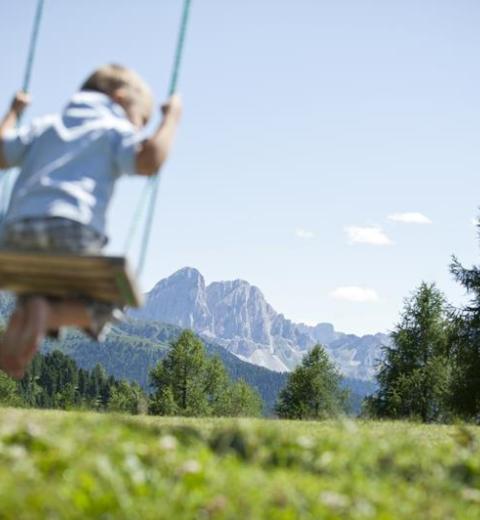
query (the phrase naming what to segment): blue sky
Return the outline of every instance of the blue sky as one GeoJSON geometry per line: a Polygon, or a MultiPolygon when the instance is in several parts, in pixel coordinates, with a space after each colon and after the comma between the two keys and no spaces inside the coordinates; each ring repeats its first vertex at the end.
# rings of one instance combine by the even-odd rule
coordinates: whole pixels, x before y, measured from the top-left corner
{"type": "MultiPolygon", "coordinates": [[[[477,234],[472,222],[479,208],[480,136],[480,74],[478,64],[480,45],[480,4],[473,0],[348,0],[244,1],[193,0],[191,24],[179,86],[186,108],[173,155],[164,170],[150,251],[142,281],[144,289],[183,266],[195,266],[209,281],[242,278],[260,287],[273,307],[295,321],[314,323],[327,320],[345,332],[367,333],[392,329],[405,297],[423,280],[436,282],[454,304],[465,299],[447,271],[452,252],[468,265],[478,260],[477,234]]],[[[118,62],[136,68],[151,84],[160,102],[167,90],[181,6],[180,0],[153,1],[99,0],[47,0],[32,85],[34,101],[28,117],[58,110],[92,69],[106,62],[118,62]]],[[[21,82],[35,6],[34,0],[0,1],[0,91],[4,107],[21,82]]],[[[118,188],[110,216],[111,250],[120,253],[143,181],[127,179],[118,188]]]]}

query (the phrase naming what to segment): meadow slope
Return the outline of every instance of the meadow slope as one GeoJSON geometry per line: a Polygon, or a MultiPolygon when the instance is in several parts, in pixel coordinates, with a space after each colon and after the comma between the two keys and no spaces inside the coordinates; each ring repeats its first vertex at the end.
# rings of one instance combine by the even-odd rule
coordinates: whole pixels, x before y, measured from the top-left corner
{"type": "Polygon", "coordinates": [[[87,518],[118,519],[380,519],[480,519],[480,428],[457,426],[426,426],[407,423],[385,423],[341,421],[320,423],[255,420],[187,419],[120,416],[90,413],[0,409],[0,519],[34,519],[87,518]]]}

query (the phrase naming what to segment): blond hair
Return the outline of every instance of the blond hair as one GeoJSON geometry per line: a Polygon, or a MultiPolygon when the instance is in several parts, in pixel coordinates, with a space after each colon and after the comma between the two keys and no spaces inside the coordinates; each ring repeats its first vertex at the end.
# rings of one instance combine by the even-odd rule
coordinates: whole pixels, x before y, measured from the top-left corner
{"type": "Polygon", "coordinates": [[[124,88],[131,102],[138,106],[146,119],[150,118],[153,108],[154,102],[151,90],[147,83],[143,80],[139,74],[132,70],[117,64],[109,64],[99,68],[93,72],[81,86],[81,90],[90,90],[100,92],[110,96],[116,91],[124,88]]]}

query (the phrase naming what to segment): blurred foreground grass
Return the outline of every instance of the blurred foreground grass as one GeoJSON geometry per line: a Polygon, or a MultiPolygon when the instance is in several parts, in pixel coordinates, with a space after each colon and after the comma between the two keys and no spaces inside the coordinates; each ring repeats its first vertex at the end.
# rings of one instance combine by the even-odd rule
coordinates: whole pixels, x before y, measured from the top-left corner
{"type": "Polygon", "coordinates": [[[7,409],[0,409],[0,519],[60,519],[67,518],[130,519],[380,519],[480,519],[480,427],[426,426],[407,423],[343,422],[306,423],[281,421],[156,418],[7,409]]]}

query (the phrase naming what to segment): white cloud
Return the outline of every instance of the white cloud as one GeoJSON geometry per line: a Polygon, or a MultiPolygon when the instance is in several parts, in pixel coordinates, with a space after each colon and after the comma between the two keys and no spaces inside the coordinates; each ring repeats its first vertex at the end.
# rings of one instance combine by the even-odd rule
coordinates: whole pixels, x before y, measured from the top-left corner
{"type": "Polygon", "coordinates": [[[396,222],[408,224],[432,224],[431,219],[421,213],[417,212],[408,212],[404,213],[395,213],[388,216],[389,220],[396,222]]]}
{"type": "Polygon", "coordinates": [[[373,289],[354,286],[349,286],[347,287],[340,287],[331,292],[330,296],[335,299],[340,300],[358,303],[369,303],[378,302],[380,299],[378,293],[373,289]]]}
{"type": "Polygon", "coordinates": [[[349,238],[350,243],[357,243],[375,245],[381,246],[392,245],[393,243],[388,236],[384,233],[382,229],[378,227],[364,227],[350,226],[345,228],[345,232],[346,232],[349,238]]]}
{"type": "Polygon", "coordinates": [[[295,232],[296,236],[299,238],[307,240],[314,238],[315,234],[311,231],[306,230],[301,228],[297,228],[295,232]]]}

